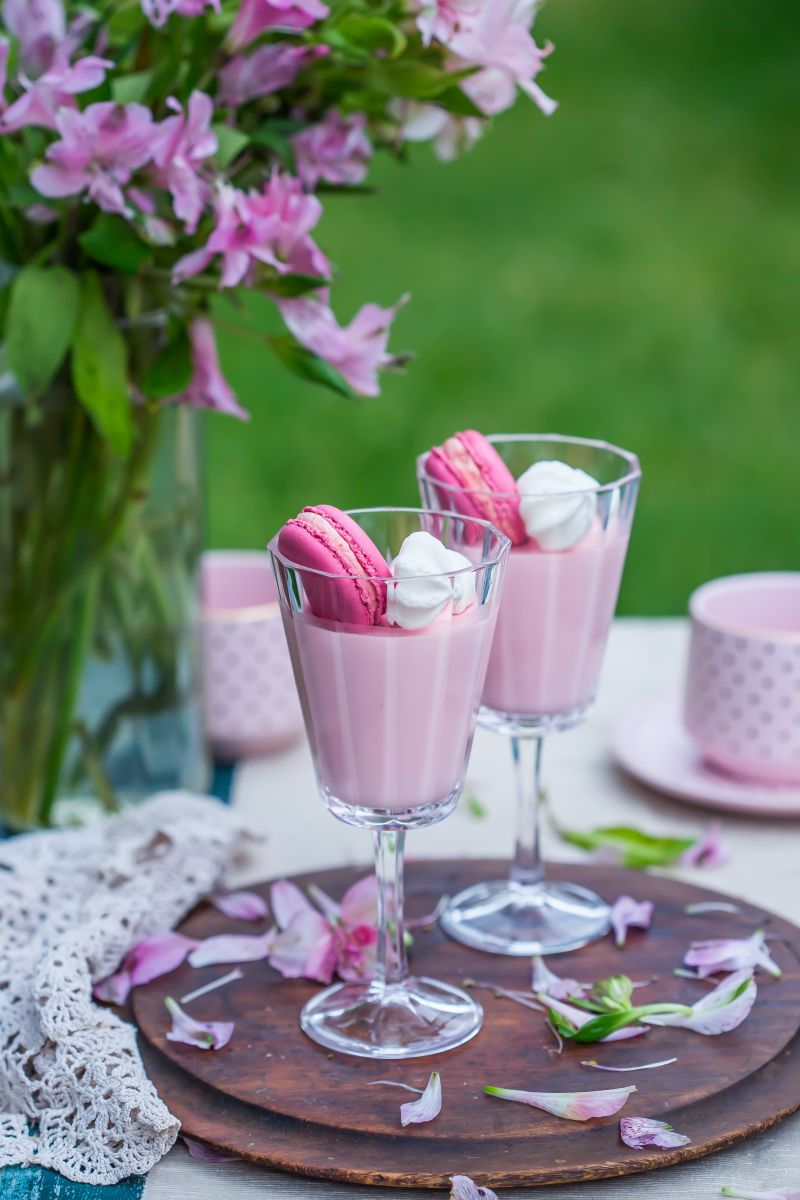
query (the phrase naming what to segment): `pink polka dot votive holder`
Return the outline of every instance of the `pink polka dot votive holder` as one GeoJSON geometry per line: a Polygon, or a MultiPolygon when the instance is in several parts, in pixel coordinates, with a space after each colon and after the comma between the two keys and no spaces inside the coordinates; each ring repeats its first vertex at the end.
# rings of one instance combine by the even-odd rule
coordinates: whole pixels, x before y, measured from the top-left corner
{"type": "Polygon", "coordinates": [[[685,726],[707,761],[736,776],[776,784],[800,784],[800,572],[772,572],[733,576],[711,581],[692,593],[689,606],[692,626],[684,711],[685,726]]]}
{"type": "Polygon", "coordinates": [[[281,617],[273,571],[266,553],[235,551],[210,551],[203,556],[201,578],[206,737],[215,756],[229,760],[254,757],[270,753],[292,742],[303,733],[303,721],[281,617]]]}

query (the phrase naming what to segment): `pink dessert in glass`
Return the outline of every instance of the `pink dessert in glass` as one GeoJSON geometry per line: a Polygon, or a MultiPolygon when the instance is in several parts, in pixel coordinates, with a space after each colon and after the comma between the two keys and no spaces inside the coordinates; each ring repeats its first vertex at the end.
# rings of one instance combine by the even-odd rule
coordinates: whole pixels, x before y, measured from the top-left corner
{"type": "Polygon", "coordinates": [[[474,998],[452,984],[408,975],[402,916],[402,859],[405,831],[434,823],[449,815],[459,799],[476,722],[499,604],[509,540],[488,522],[417,509],[379,509],[345,513],[328,505],[306,508],[269,543],[284,624],[321,796],[332,813],[344,822],[374,831],[378,890],[378,942],[374,977],[370,982],[339,984],[314,997],[301,1012],[301,1027],[311,1038],[332,1049],[373,1058],[404,1058],[435,1053],[461,1044],[479,1031],[483,1012],[474,998]]]}
{"type": "Polygon", "coordinates": [[[418,479],[425,504],[489,520],[509,536],[511,544],[496,630],[482,700],[480,723],[510,737],[518,796],[518,836],[509,880],[480,884],[454,899],[443,916],[444,927],[456,938],[481,949],[515,955],[546,954],[574,949],[602,935],[608,927],[608,907],[597,895],[576,885],[547,883],[539,852],[538,814],[542,735],[571,728],[585,718],[593,703],[623,571],[640,476],[636,456],[603,442],[549,435],[485,436],[473,430],[457,433],[418,459],[418,479]]]}

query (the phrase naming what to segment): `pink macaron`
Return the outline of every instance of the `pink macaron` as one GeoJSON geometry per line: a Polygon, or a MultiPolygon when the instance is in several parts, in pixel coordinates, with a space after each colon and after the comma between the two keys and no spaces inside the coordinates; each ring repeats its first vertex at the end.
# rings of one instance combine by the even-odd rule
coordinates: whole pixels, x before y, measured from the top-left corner
{"type": "Polygon", "coordinates": [[[517,483],[507,466],[490,441],[478,431],[468,430],[456,434],[429,452],[425,469],[430,478],[448,488],[465,489],[443,492],[443,498],[449,502],[444,506],[454,508],[464,516],[488,520],[509,537],[513,544],[521,544],[527,540],[527,533],[520,514],[517,483]]]}
{"type": "Polygon", "coordinates": [[[379,624],[386,609],[387,588],[385,580],[392,578],[390,568],[374,544],[361,527],[344,512],[330,505],[307,506],[296,518],[287,521],[278,536],[278,549],[287,560],[305,573],[302,580],[309,606],[314,615],[323,619],[364,626],[379,624]],[[323,572],[338,578],[329,578],[312,572],[323,572]]]}

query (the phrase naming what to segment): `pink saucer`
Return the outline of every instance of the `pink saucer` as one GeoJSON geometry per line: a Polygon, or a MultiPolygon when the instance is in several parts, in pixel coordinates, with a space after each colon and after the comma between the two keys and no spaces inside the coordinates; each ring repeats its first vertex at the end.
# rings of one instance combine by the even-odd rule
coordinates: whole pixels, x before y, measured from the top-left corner
{"type": "Polygon", "coordinates": [[[656,790],[689,802],[714,808],[755,815],[774,816],[800,816],[800,787],[771,785],[737,779],[724,774],[705,763],[683,726],[681,714],[681,697],[675,694],[653,698],[638,705],[624,716],[617,726],[613,740],[613,752],[619,764],[634,777],[656,790]]]}

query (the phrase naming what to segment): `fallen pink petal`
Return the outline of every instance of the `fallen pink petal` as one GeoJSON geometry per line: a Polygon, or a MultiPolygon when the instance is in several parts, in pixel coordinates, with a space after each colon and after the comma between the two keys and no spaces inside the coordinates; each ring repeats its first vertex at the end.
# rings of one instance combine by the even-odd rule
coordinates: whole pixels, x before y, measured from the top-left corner
{"type": "Polygon", "coordinates": [[[268,907],[265,900],[256,893],[247,891],[240,891],[228,893],[217,893],[210,898],[213,905],[226,916],[236,919],[248,921],[255,921],[265,918],[268,914],[268,907]]]}
{"type": "MultiPolygon", "coordinates": [[[[576,1007],[549,995],[539,993],[536,998],[544,1005],[568,1020],[578,1030],[595,1018],[598,1014],[576,1007]]],[[[642,1026],[628,1025],[613,1031],[599,1041],[605,1043],[632,1039],[644,1034],[648,1031],[642,1026]]]]}
{"type": "Polygon", "coordinates": [[[262,960],[268,956],[275,934],[270,931],[261,935],[220,935],[208,938],[198,944],[188,957],[189,964],[196,968],[214,965],[262,960]]]}
{"type": "Polygon", "coordinates": [[[645,930],[650,927],[654,907],[651,901],[637,901],[627,895],[622,895],[616,901],[610,910],[610,918],[615,937],[616,944],[620,949],[626,944],[628,928],[634,928],[645,930]]]}
{"type": "Polygon", "coordinates": [[[401,1123],[404,1127],[410,1124],[426,1123],[436,1118],[441,1111],[443,1100],[442,1087],[439,1073],[434,1071],[431,1075],[424,1091],[418,1099],[401,1105],[400,1112],[401,1123]]]}
{"type": "Polygon", "coordinates": [[[223,1048],[229,1042],[234,1030],[234,1023],[221,1021],[201,1022],[188,1015],[172,997],[165,997],[165,1005],[172,1019],[172,1026],[166,1033],[167,1040],[192,1046],[205,1050],[217,1050],[223,1048]]]}
{"type": "Polygon", "coordinates": [[[642,1020],[651,1025],[685,1028],[705,1036],[714,1036],[729,1032],[743,1023],[749,1015],[757,995],[757,987],[749,970],[744,970],[731,975],[691,1006],[691,1014],[673,1013],[642,1016],[642,1020]]]}
{"type": "Polygon", "coordinates": [[[496,1193],[489,1188],[477,1185],[468,1175],[456,1175],[451,1177],[450,1200],[498,1200],[496,1193]]]}
{"type": "Polygon", "coordinates": [[[695,968],[700,978],[720,972],[763,969],[776,978],[781,977],[781,970],[771,957],[767,948],[763,930],[757,930],[749,938],[712,939],[692,942],[684,958],[685,966],[695,968]]]}
{"type": "Polygon", "coordinates": [[[642,1149],[653,1146],[664,1149],[673,1148],[688,1144],[691,1140],[688,1136],[675,1132],[669,1124],[663,1121],[640,1117],[629,1118],[623,1117],[620,1121],[620,1138],[628,1146],[634,1149],[642,1149]]]}
{"type": "Polygon", "coordinates": [[[314,909],[298,912],[285,928],[274,936],[270,949],[269,964],[287,978],[310,978],[325,983],[331,982],[337,961],[337,951],[335,934],[329,922],[314,909]]]}
{"type": "Polygon", "coordinates": [[[618,1066],[602,1064],[594,1060],[582,1060],[580,1065],[584,1067],[591,1068],[603,1071],[619,1073],[626,1073],[659,1068],[665,1066],[673,1064],[678,1061],[676,1056],[666,1059],[637,1065],[625,1066],[618,1066]]]}
{"type": "Polygon", "coordinates": [[[535,955],[532,962],[532,991],[537,994],[541,992],[557,999],[564,1000],[572,996],[581,996],[588,990],[586,985],[567,977],[561,978],[548,967],[541,956],[535,955]]]}
{"type": "Polygon", "coordinates": [[[296,915],[302,913],[314,912],[313,906],[301,889],[295,884],[287,880],[279,880],[272,885],[270,894],[271,906],[274,917],[279,929],[286,929],[296,915]]]}
{"type": "Polygon", "coordinates": [[[680,865],[697,867],[709,869],[724,865],[729,861],[730,856],[722,841],[721,826],[720,821],[715,821],[710,824],[706,833],[682,854],[680,860],[680,865]]]}
{"type": "Polygon", "coordinates": [[[622,1088],[580,1092],[538,1092],[507,1089],[485,1086],[483,1092],[498,1098],[528,1105],[568,1120],[581,1121],[610,1116],[618,1112],[637,1089],[635,1084],[622,1088]]]}
{"type": "Polygon", "coordinates": [[[241,1161],[239,1156],[218,1151],[184,1135],[180,1136],[190,1156],[197,1161],[210,1164],[237,1161],[241,1161]]]}
{"type": "Polygon", "coordinates": [[[116,1004],[123,1004],[127,999],[131,988],[147,983],[173,971],[186,959],[188,954],[198,945],[197,941],[177,932],[168,930],[158,932],[143,939],[127,952],[117,972],[93,985],[93,994],[96,999],[116,1004]]]}

